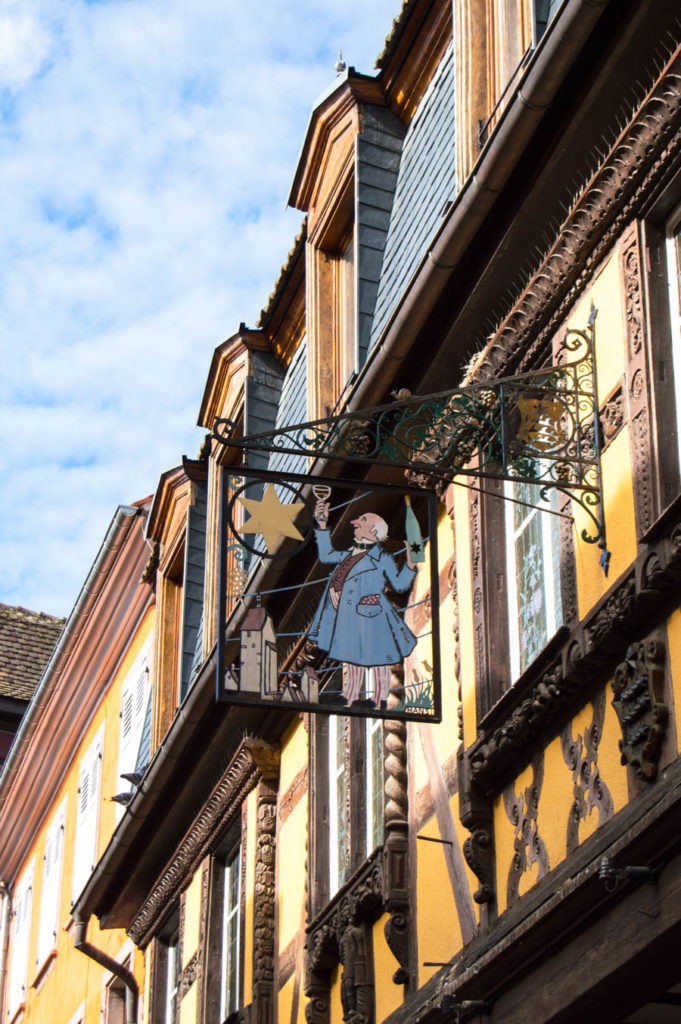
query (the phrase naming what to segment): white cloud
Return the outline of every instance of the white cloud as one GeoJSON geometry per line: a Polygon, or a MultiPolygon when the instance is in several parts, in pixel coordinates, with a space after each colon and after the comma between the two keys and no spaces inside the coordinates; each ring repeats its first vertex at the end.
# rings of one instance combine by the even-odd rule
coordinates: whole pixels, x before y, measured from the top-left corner
{"type": "Polygon", "coordinates": [[[284,208],[312,104],[333,78],[337,49],[361,71],[370,72],[400,0],[261,0],[247,5],[237,0],[23,0],[22,4],[0,0],[0,187],[3,197],[3,227],[0,233],[0,462],[5,500],[0,527],[1,600],[62,614],[69,612],[117,504],[133,501],[154,491],[161,471],[178,464],[183,453],[195,456],[202,435],[194,426],[213,349],[243,321],[254,323],[300,226],[301,214],[284,208]]]}
{"type": "Polygon", "coordinates": [[[0,5],[0,87],[18,87],[39,72],[47,59],[51,46],[50,34],[35,15],[27,11],[17,3],[0,5]]]}

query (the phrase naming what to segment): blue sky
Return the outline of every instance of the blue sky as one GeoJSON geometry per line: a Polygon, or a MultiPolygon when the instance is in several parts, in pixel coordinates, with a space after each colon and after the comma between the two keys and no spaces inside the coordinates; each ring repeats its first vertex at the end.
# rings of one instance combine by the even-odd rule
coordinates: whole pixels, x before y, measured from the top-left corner
{"type": "Polygon", "coordinates": [[[338,47],[349,65],[370,74],[400,0],[181,0],[0,0],[0,188],[4,199],[0,247],[0,465],[3,499],[0,521],[0,601],[64,616],[70,611],[116,507],[153,493],[161,472],[196,454],[203,434],[194,426],[213,349],[243,321],[253,326],[300,226],[301,214],[284,207],[311,107],[333,78],[338,47]]]}

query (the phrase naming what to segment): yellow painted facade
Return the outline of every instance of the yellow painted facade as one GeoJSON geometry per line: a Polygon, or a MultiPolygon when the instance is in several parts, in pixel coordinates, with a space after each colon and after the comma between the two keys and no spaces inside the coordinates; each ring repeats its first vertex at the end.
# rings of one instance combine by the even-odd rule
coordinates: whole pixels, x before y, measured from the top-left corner
{"type": "MultiPolygon", "coordinates": [[[[664,5],[551,5],[551,26],[532,21],[541,7],[525,3],[516,22],[497,5],[418,0],[404,6],[375,77],[344,71],[313,111],[289,201],[307,217],[256,329],[242,326],[213,355],[199,416],[204,429],[229,420],[232,440],[298,419],[421,399],[449,387],[450,398],[417,415],[411,448],[387,411],[381,423],[394,448],[381,449],[366,410],[346,465],[336,459],[344,428],[309,456],[251,444],[245,465],[276,473],[306,466],[300,490],[307,501],[316,475],[358,482],[350,501],[385,483],[386,547],[401,565],[405,521],[398,450],[413,462],[406,480],[437,496],[438,593],[431,592],[432,543],[401,610],[420,638],[402,664],[389,666],[391,691],[384,707],[346,707],[348,667],[325,715],[296,704],[303,678],[322,686],[335,670],[312,626],[325,577],[312,543],[292,565],[220,551],[221,482],[244,471],[242,450],[213,434],[198,458],[164,474],[138,537],[128,589],[111,576],[110,605],[124,599],[140,613],[111,639],[87,715],[67,718],[69,754],[34,827],[14,790],[15,820],[25,823],[19,860],[0,845],[0,863],[13,885],[35,864],[29,964],[35,963],[46,829],[62,804],[66,823],[56,957],[26,995],[25,1024],[82,1024],[108,1023],[111,975],[73,947],[76,918],[89,921],[88,941],[112,959],[131,958],[145,1024],[493,1024],[572,1020],[640,1024],[646,1005],[675,1005],[681,985],[673,954],[681,929],[681,853],[674,824],[681,806],[681,612],[681,452],[675,408],[671,246],[681,243],[672,211],[681,203],[678,144],[681,127],[681,39],[662,72],[654,38],[670,21],[664,5]],[[216,636],[224,639],[233,690],[244,621],[265,612],[278,679],[277,701],[215,700],[216,636]],[[116,807],[123,684],[147,642],[153,667],[147,762],[124,811],[116,807]],[[80,761],[101,734],[102,754],[96,868],[80,894],[72,892],[80,761]],[[583,378],[581,440],[567,442],[574,407],[555,413],[570,331],[588,335],[593,308],[597,395],[583,378]],[[389,713],[417,671],[429,672],[430,608],[439,611],[442,721],[404,720],[389,713]],[[627,141],[597,160],[575,140],[601,138],[639,52],[652,97],[628,115],[627,141]],[[551,388],[547,429],[559,449],[546,495],[532,485],[553,450],[529,445],[524,414],[551,388]],[[570,489],[580,450],[593,455],[597,438],[600,460],[586,497],[570,489]],[[464,162],[435,184],[423,171],[439,148],[464,162]],[[578,98],[572,86],[587,54],[592,75],[614,76],[605,92],[587,75],[578,98]],[[408,215],[412,199],[415,220],[429,221],[430,242],[421,252],[408,215]],[[230,595],[219,623],[218,585],[230,595]]],[[[94,639],[79,650],[80,665],[89,664],[97,645],[94,639]]]]}
{"type": "MultiPolygon", "coordinates": [[[[95,705],[79,741],[71,751],[61,779],[45,797],[44,808],[35,838],[24,852],[16,875],[19,881],[32,864],[34,874],[27,956],[27,984],[23,1001],[23,1020],[43,1024],[54,1024],[55,1019],[66,1021],[77,1018],[79,1006],[83,1006],[83,1024],[99,1022],[106,1011],[108,988],[113,976],[74,947],[74,923],[71,912],[74,890],[74,871],[81,760],[97,737],[102,737],[102,748],[96,835],[96,860],[108,844],[116,826],[115,807],[110,797],[120,791],[123,784],[118,778],[122,688],[143,648],[148,647],[154,630],[154,609],[148,607],[130,635],[129,641],[108,678],[104,679],[100,698],[95,705]],[[45,899],[44,870],[47,833],[55,817],[62,809],[64,816],[63,846],[58,881],[56,940],[48,956],[41,963],[38,956],[42,906],[45,899]]],[[[91,920],[88,931],[89,942],[120,963],[126,961],[137,978],[142,998],[144,991],[144,955],[131,944],[122,929],[102,930],[91,920]]],[[[8,957],[11,964],[14,930],[9,943],[8,957]]],[[[69,709],[63,708],[64,719],[69,709]]]]}

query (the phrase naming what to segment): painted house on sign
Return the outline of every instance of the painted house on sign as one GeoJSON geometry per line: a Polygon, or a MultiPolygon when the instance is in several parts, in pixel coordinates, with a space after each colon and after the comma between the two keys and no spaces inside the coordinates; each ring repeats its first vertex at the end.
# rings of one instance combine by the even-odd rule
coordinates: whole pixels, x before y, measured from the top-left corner
{"type": "Polygon", "coordinates": [[[276,695],[278,691],[278,659],[276,643],[276,636],[271,619],[264,607],[254,607],[248,612],[241,628],[240,667],[240,692],[255,693],[263,697],[276,695]]]}

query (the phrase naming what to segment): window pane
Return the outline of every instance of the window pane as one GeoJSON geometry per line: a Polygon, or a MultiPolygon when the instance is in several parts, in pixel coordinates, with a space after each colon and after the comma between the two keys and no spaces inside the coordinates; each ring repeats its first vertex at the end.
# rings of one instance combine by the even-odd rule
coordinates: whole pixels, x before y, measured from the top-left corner
{"type": "Polygon", "coordinates": [[[366,726],[366,764],[367,786],[366,802],[367,816],[367,856],[383,841],[383,733],[381,720],[367,719],[366,726]]]}
{"type": "Polygon", "coordinates": [[[346,873],[346,847],[347,841],[345,822],[345,800],[346,784],[344,766],[344,735],[343,720],[330,715],[329,723],[329,893],[331,897],[345,881],[346,873]]]}
{"type": "Polygon", "coordinates": [[[239,846],[225,864],[222,949],[222,994],[221,1019],[225,1018],[228,1014],[238,1009],[240,1000],[239,984],[240,966],[240,903],[241,881],[241,850],[239,846]]]}
{"type": "MultiPolygon", "coordinates": [[[[511,658],[511,675],[514,680],[526,669],[550,639],[562,621],[562,607],[560,585],[560,536],[558,519],[547,511],[536,484],[517,483],[513,482],[506,485],[506,496],[527,504],[520,505],[509,502],[506,514],[509,627],[509,642],[511,658]]],[[[551,508],[558,507],[555,493],[551,500],[551,508]]]]}
{"type": "Polygon", "coordinates": [[[542,534],[540,520],[538,514],[533,514],[526,523],[515,542],[520,662],[521,673],[542,648],[547,637],[546,603],[544,597],[544,584],[542,558],[542,534]]]}
{"type": "Polygon", "coordinates": [[[178,937],[176,934],[170,941],[167,948],[166,987],[165,1024],[175,1024],[177,1017],[178,985],[179,977],[178,937]]]}
{"type": "Polygon", "coordinates": [[[677,221],[674,226],[667,230],[667,256],[670,318],[672,337],[672,353],[677,425],[677,443],[681,446],[681,221],[677,221]]]}

